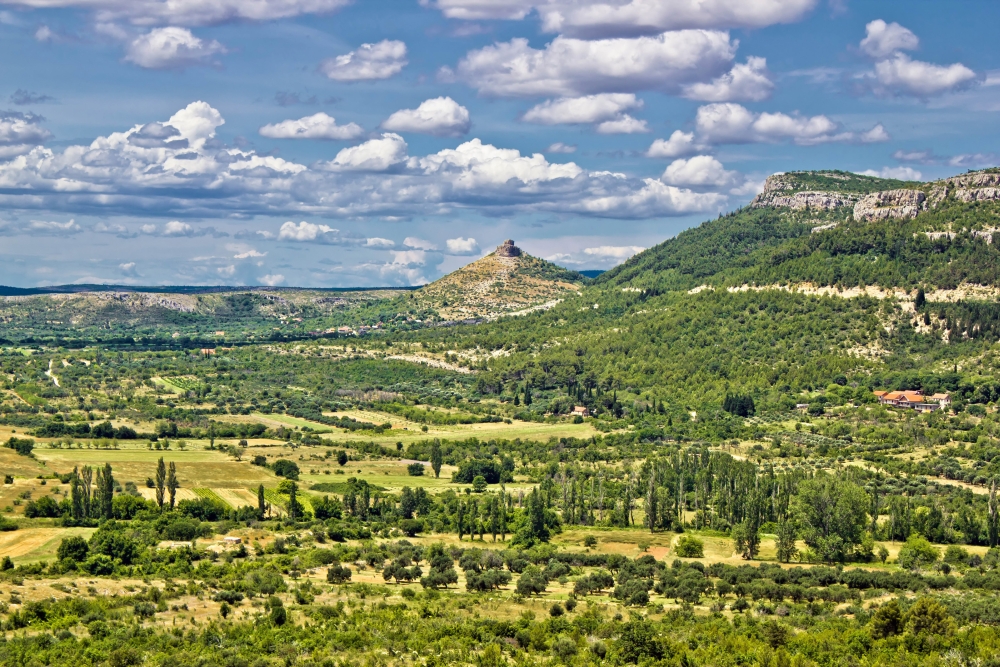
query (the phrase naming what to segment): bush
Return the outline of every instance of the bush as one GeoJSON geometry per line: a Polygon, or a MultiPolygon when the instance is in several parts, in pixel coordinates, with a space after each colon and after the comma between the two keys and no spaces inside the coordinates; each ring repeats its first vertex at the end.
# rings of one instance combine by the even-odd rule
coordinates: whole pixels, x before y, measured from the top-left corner
{"type": "Polygon", "coordinates": [[[407,475],[417,477],[424,475],[424,465],[419,462],[415,462],[407,465],[407,475]]]}
{"type": "Polygon", "coordinates": [[[291,480],[298,480],[300,472],[299,467],[292,461],[283,459],[279,459],[272,464],[271,468],[275,475],[291,480]]]}
{"type": "Polygon", "coordinates": [[[337,564],[327,569],[327,579],[328,583],[337,584],[341,584],[351,580],[352,572],[349,568],[344,567],[339,564],[337,564]]]}
{"type": "Polygon", "coordinates": [[[19,455],[26,456],[31,456],[34,444],[34,440],[23,438],[11,437],[7,442],[5,446],[16,451],[19,455]]]}
{"type": "Polygon", "coordinates": [[[24,515],[28,518],[55,518],[61,516],[62,511],[57,502],[50,496],[44,496],[36,500],[29,501],[26,505],[24,515]]]}
{"type": "Polygon", "coordinates": [[[693,536],[683,535],[678,541],[676,549],[676,555],[683,558],[704,558],[704,543],[693,536]]]}
{"type": "Polygon", "coordinates": [[[922,537],[918,536],[911,536],[900,550],[898,560],[900,566],[907,569],[913,569],[923,567],[932,564],[937,561],[940,555],[939,550],[932,545],[929,541],[922,537]]]}
{"type": "Polygon", "coordinates": [[[72,536],[67,538],[62,539],[57,551],[57,557],[61,560],[68,558],[75,562],[82,562],[88,557],[89,549],[87,542],[83,537],[77,536],[72,536]]]}

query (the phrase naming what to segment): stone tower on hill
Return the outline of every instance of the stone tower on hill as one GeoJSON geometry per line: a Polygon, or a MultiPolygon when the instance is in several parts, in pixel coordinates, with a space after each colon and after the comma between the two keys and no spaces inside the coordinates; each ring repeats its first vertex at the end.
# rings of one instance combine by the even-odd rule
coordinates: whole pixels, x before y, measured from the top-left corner
{"type": "Polygon", "coordinates": [[[514,241],[510,239],[506,239],[496,250],[496,255],[499,257],[519,257],[522,253],[521,249],[514,245],[514,241]]]}

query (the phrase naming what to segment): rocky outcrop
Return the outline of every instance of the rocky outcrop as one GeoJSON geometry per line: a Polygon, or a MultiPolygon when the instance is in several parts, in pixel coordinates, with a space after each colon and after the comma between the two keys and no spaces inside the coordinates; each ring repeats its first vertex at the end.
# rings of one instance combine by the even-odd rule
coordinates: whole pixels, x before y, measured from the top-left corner
{"type": "Polygon", "coordinates": [[[914,218],[918,213],[926,208],[926,196],[922,191],[902,189],[900,190],[891,190],[873,193],[865,196],[856,203],[854,209],[854,219],[860,221],[875,221],[893,219],[905,220],[914,218]]]}
{"type": "Polygon", "coordinates": [[[783,174],[768,176],[763,192],[755,197],[750,206],[754,208],[769,207],[786,207],[797,210],[802,210],[807,208],[817,210],[826,210],[854,204],[858,199],[857,195],[849,193],[822,191],[810,191],[790,192],[796,186],[783,174]]]}
{"type": "Polygon", "coordinates": [[[499,257],[508,257],[512,258],[521,256],[522,250],[515,245],[513,240],[507,239],[496,249],[496,255],[499,257]]]}
{"type": "Polygon", "coordinates": [[[955,199],[965,202],[994,201],[1000,201],[1000,173],[992,172],[976,172],[942,180],[935,183],[930,196],[930,203],[935,206],[951,193],[955,199]]]}

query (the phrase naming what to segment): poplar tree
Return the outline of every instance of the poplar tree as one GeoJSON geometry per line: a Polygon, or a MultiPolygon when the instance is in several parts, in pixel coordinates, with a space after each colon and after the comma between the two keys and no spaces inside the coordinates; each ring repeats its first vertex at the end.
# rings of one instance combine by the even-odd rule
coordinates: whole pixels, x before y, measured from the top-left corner
{"type": "Polygon", "coordinates": [[[156,501],[161,512],[163,508],[165,498],[166,468],[163,457],[159,457],[155,478],[156,501]]]}
{"type": "Polygon", "coordinates": [[[166,484],[169,494],[169,500],[170,510],[174,509],[175,505],[176,491],[179,487],[179,483],[176,477],[176,469],[175,464],[172,460],[169,465],[166,484]]]}

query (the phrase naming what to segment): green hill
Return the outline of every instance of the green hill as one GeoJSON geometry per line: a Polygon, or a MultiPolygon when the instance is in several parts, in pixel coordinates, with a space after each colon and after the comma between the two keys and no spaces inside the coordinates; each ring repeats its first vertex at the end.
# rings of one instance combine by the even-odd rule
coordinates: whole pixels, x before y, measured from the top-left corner
{"type": "Polygon", "coordinates": [[[1000,336],[1000,250],[992,241],[1000,211],[1000,174],[987,170],[930,183],[909,183],[826,172],[773,176],[768,189],[748,207],[702,224],[636,256],[582,289],[583,300],[598,307],[583,309],[569,301],[525,320],[432,334],[448,346],[491,353],[502,346],[511,353],[490,356],[478,381],[484,393],[509,397],[530,385],[542,399],[531,408],[539,411],[583,401],[628,415],[657,405],[679,417],[700,409],[718,409],[727,393],[746,393],[764,407],[787,409],[830,386],[845,386],[870,399],[871,388],[979,386],[999,370],[990,349],[1000,336]]]}

